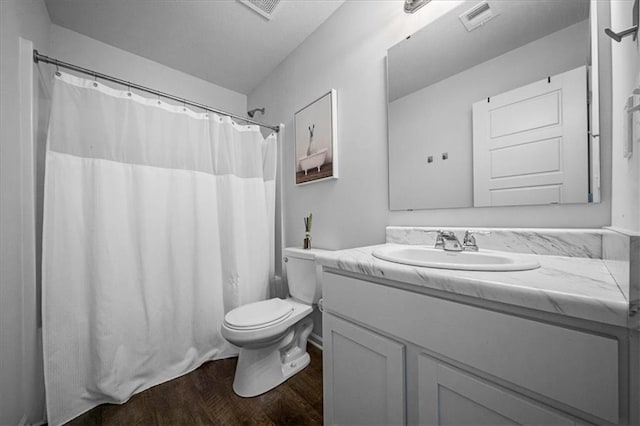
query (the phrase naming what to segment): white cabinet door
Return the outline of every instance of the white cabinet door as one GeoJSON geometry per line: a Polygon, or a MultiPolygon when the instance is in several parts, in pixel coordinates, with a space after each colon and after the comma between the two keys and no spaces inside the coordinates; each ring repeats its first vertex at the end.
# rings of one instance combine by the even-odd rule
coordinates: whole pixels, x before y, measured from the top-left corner
{"type": "Polygon", "coordinates": [[[473,104],[473,158],[474,206],[491,206],[566,203],[583,203],[588,201],[588,144],[586,67],[585,66],[491,97],[489,102],[483,100],[473,104]]]}
{"type": "Polygon", "coordinates": [[[572,419],[538,403],[532,402],[523,396],[490,383],[468,373],[445,364],[425,354],[420,354],[418,362],[419,424],[442,425],[569,425],[577,424],[572,419]]]}
{"type": "Polygon", "coordinates": [[[404,345],[326,313],[323,320],[324,348],[323,354],[324,384],[324,424],[368,424],[400,425],[405,423],[405,362],[404,345]]]}

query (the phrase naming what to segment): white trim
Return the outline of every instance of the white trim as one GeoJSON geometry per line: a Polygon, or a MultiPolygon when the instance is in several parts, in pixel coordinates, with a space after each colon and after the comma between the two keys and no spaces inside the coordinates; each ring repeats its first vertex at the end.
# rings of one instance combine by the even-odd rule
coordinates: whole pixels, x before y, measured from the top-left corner
{"type": "MultiPolygon", "coordinates": [[[[285,127],[284,123],[280,123],[277,137],[278,161],[276,174],[279,173],[279,177],[277,179],[278,188],[276,186],[276,194],[278,194],[278,190],[279,188],[279,197],[276,198],[279,203],[279,217],[276,215],[276,220],[279,220],[280,226],[280,274],[280,281],[275,290],[276,296],[286,298],[288,295],[285,290],[286,286],[286,270],[284,260],[284,249],[286,246],[286,236],[284,214],[285,214],[284,205],[284,149],[285,127]]],[[[278,208],[274,209],[277,213],[278,208]]]]}
{"type": "Polygon", "coordinates": [[[21,217],[20,229],[21,239],[19,249],[21,253],[21,319],[21,351],[22,355],[21,370],[22,383],[20,400],[22,401],[23,415],[22,422],[31,424],[43,415],[44,404],[41,331],[38,326],[38,313],[41,307],[37,305],[36,258],[36,164],[34,101],[34,85],[33,42],[19,36],[19,56],[18,60],[19,78],[19,102],[17,106],[19,118],[20,164],[20,174],[19,185],[21,217]]]}
{"type": "Polygon", "coordinates": [[[600,105],[599,64],[599,56],[598,7],[597,0],[591,0],[589,16],[590,21],[590,37],[591,63],[588,69],[589,109],[590,119],[589,123],[591,127],[589,130],[591,157],[590,167],[591,177],[591,202],[598,203],[602,202],[601,189],[601,171],[600,158],[601,154],[600,139],[600,116],[599,111],[600,105]]]}
{"type": "Polygon", "coordinates": [[[317,334],[312,332],[309,336],[308,342],[310,343],[314,346],[322,351],[323,351],[323,341],[322,337],[317,334]]]}

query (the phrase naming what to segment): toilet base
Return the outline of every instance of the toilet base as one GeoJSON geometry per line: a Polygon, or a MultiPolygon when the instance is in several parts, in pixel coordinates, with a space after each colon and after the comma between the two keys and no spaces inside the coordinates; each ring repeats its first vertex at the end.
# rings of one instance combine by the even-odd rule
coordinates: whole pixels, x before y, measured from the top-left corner
{"type": "Polygon", "coordinates": [[[310,357],[306,350],[307,339],[313,327],[313,323],[310,317],[306,317],[289,330],[282,339],[263,347],[241,347],[232,388],[236,394],[242,397],[251,397],[260,395],[276,387],[298,372],[305,368],[310,362],[310,357]]]}

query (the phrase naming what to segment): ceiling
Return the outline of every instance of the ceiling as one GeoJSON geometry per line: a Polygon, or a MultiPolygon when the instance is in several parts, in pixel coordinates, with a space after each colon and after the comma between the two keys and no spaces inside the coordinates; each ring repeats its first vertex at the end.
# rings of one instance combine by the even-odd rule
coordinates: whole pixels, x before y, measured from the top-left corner
{"type": "Polygon", "coordinates": [[[285,58],[313,32],[342,4],[345,0],[282,0],[275,10],[270,21],[235,0],[45,0],[50,17],[53,23],[130,52],[243,94],[249,94],[285,58]]]}
{"type": "Polygon", "coordinates": [[[515,1],[489,0],[489,4],[497,17],[469,33],[460,22],[459,15],[478,4],[478,0],[469,0],[388,50],[389,101],[393,101],[455,74],[526,44],[589,18],[589,0],[519,0],[515,1]]]}

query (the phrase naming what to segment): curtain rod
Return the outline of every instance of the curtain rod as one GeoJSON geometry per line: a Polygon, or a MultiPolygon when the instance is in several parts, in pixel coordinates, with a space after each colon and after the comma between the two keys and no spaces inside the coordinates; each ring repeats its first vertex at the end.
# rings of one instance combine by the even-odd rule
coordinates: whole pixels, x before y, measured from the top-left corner
{"type": "Polygon", "coordinates": [[[194,102],[166,93],[140,85],[124,80],[81,67],[52,58],[41,54],[34,48],[33,55],[33,59],[35,63],[42,62],[55,65],[58,67],[66,68],[98,78],[116,83],[125,86],[149,93],[157,96],[176,101],[183,104],[192,106],[218,114],[234,118],[279,132],[279,126],[275,126],[269,125],[247,118],[202,104],[194,102]]]}

